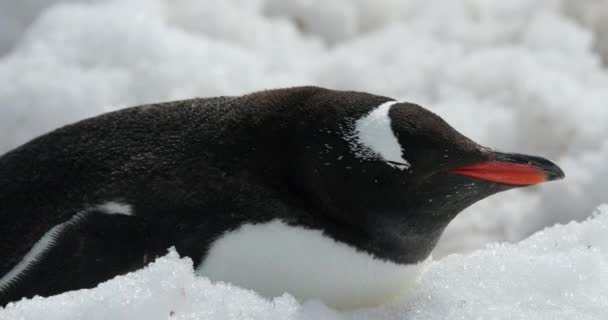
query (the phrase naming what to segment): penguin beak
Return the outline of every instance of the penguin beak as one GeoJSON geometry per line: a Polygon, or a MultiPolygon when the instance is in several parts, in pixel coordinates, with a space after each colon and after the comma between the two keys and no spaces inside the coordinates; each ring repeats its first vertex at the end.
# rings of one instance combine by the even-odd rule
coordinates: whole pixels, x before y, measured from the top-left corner
{"type": "Polygon", "coordinates": [[[496,152],[493,160],[478,163],[450,171],[450,173],[457,174],[481,180],[493,182],[501,184],[517,186],[527,186],[549,181],[561,179],[565,177],[564,172],[554,163],[544,158],[519,154],[512,154],[496,152]]]}

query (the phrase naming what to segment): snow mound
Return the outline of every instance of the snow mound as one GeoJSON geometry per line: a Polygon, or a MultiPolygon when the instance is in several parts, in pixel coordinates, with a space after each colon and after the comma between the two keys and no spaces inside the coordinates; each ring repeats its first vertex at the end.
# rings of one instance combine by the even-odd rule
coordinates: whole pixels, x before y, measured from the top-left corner
{"type": "Polygon", "coordinates": [[[211,283],[208,279],[195,276],[190,258],[181,259],[174,251],[142,270],[115,278],[92,289],[75,291],[48,298],[36,298],[9,304],[4,310],[0,310],[0,319],[42,319],[46,320],[93,319],[348,319],[593,319],[605,319],[608,315],[608,204],[599,208],[592,217],[581,223],[574,222],[545,229],[516,244],[493,244],[467,255],[452,255],[433,262],[414,289],[404,296],[377,308],[340,312],[329,308],[318,301],[298,302],[288,294],[270,300],[262,298],[254,292],[223,283],[211,283]]]}

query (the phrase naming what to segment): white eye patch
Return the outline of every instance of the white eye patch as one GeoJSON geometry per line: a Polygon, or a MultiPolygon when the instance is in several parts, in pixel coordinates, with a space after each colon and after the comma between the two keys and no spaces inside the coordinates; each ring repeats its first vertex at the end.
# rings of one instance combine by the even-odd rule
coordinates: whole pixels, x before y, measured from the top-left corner
{"type": "Polygon", "coordinates": [[[357,157],[365,159],[376,158],[383,159],[390,166],[403,170],[410,168],[411,164],[402,157],[402,148],[398,140],[391,127],[391,120],[389,116],[389,110],[393,105],[399,103],[396,101],[390,101],[382,104],[372,111],[355,122],[355,131],[353,137],[356,143],[353,144],[354,152],[357,157]]]}

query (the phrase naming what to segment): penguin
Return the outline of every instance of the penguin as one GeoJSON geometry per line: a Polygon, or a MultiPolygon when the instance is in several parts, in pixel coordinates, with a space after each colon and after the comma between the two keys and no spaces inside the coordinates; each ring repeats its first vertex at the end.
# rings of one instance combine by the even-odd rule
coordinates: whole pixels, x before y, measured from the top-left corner
{"type": "Polygon", "coordinates": [[[262,91],[246,95],[203,98],[137,106],[87,119],[40,136],[0,157],[0,305],[35,296],[49,296],[76,289],[91,288],[115,276],[138,270],[174,248],[182,256],[191,258],[197,274],[254,290],[264,296],[273,297],[288,292],[300,300],[317,299],[340,310],[380,305],[415,285],[445,227],[459,212],[479,200],[502,191],[563,178],[564,172],[549,160],[535,156],[499,152],[483,147],[456,131],[440,117],[418,105],[364,92],[339,91],[310,86],[262,91]]]}

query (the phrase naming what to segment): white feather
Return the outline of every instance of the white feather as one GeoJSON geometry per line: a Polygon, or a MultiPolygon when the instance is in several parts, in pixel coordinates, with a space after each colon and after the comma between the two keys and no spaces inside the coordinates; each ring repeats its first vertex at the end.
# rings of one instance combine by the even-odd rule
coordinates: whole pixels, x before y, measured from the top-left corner
{"type": "Polygon", "coordinates": [[[370,153],[386,161],[388,165],[401,169],[407,169],[412,166],[407,160],[402,157],[402,148],[398,140],[391,127],[391,120],[389,114],[390,109],[393,105],[399,103],[396,101],[390,101],[382,104],[368,114],[359,119],[355,123],[355,134],[356,142],[366,150],[355,150],[355,154],[364,158],[369,158],[370,153]]]}
{"type": "MultiPolygon", "coordinates": [[[[57,241],[62,233],[69,227],[79,223],[93,212],[90,210],[84,210],[72,216],[69,220],[54,226],[41,237],[32,247],[16,266],[14,267],[0,279],[0,292],[7,289],[14,284],[29,270],[42,259],[43,255],[57,245],[57,241]]],[[[106,214],[117,214],[132,215],[131,205],[114,202],[106,202],[106,203],[92,207],[106,214]]]]}
{"type": "Polygon", "coordinates": [[[133,213],[131,206],[127,204],[112,201],[96,206],[95,208],[107,214],[121,214],[131,216],[133,213]]]}
{"type": "Polygon", "coordinates": [[[213,243],[206,258],[197,269],[198,273],[213,280],[229,282],[256,291],[265,297],[275,297],[287,292],[301,300],[312,299],[320,299],[327,304],[336,308],[345,309],[373,306],[386,302],[411,287],[417,280],[426,263],[411,265],[401,265],[378,259],[343,243],[337,242],[318,231],[288,225],[278,220],[262,224],[246,224],[235,230],[225,234],[213,243]]]}
{"type": "Polygon", "coordinates": [[[14,267],[0,279],[0,292],[7,289],[21,278],[23,274],[33,267],[35,263],[39,262],[43,255],[56,245],[56,242],[60,235],[71,225],[77,223],[83,219],[89,213],[85,211],[77,214],[67,221],[54,226],[41,237],[15,267],[14,267]]]}

